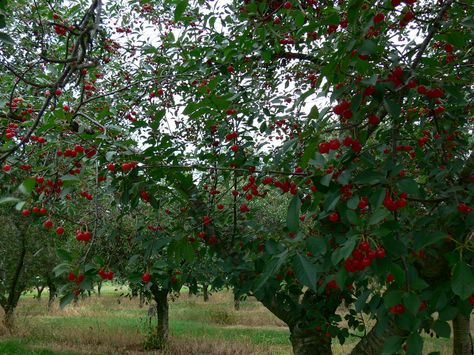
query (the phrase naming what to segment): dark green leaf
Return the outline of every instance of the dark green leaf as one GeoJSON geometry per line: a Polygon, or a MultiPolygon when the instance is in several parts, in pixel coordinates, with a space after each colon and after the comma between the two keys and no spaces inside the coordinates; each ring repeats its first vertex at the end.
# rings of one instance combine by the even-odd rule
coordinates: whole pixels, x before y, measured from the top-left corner
{"type": "Polygon", "coordinates": [[[295,257],[293,261],[293,266],[297,279],[304,285],[308,287],[314,291],[316,291],[316,281],[317,269],[315,265],[305,256],[298,253],[295,257]]]}
{"type": "Polygon", "coordinates": [[[295,232],[299,229],[299,215],[301,207],[301,202],[300,198],[296,195],[295,195],[290,202],[288,210],[287,219],[287,226],[290,231],[295,232]]]}
{"type": "Polygon", "coordinates": [[[174,14],[174,19],[176,22],[181,20],[183,15],[186,10],[186,9],[188,6],[188,0],[182,0],[177,3],[174,14]]]}
{"type": "Polygon", "coordinates": [[[451,282],[452,291],[462,299],[467,299],[470,295],[474,293],[474,277],[473,272],[471,267],[463,261],[459,261],[454,267],[453,272],[453,276],[451,282]]]}

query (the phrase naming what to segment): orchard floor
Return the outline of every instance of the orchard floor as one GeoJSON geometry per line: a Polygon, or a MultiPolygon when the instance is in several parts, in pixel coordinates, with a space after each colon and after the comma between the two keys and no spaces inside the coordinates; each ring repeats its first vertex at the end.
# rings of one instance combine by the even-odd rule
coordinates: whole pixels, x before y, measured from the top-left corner
{"type": "MultiPolygon", "coordinates": [[[[22,298],[18,307],[15,333],[10,335],[0,328],[0,354],[39,354],[43,355],[62,354],[147,354],[186,355],[198,354],[215,355],[239,354],[243,355],[260,354],[284,355],[291,354],[288,329],[258,302],[251,299],[242,302],[240,311],[234,311],[232,294],[228,292],[220,292],[211,295],[209,302],[203,302],[202,297],[194,296],[189,297],[186,293],[170,304],[170,317],[171,341],[168,349],[161,352],[144,350],[149,321],[147,315],[148,305],[140,309],[138,299],[120,298],[122,291],[106,285],[100,298],[95,294],[61,310],[56,306],[48,312],[47,307],[47,292],[39,302],[29,294],[22,298]]],[[[443,354],[451,354],[450,342],[445,339],[432,339],[428,337],[425,346],[426,353],[439,350],[443,354]]],[[[354,338],[341,347],[336,340],[333,347],[335,354],[347,354],[358,339],[354,338]]]]}

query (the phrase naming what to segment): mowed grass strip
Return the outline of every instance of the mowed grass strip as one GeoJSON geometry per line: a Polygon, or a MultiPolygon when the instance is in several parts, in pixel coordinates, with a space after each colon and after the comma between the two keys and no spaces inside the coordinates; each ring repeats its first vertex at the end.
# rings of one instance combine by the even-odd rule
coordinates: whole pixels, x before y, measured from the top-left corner
{"type": "MultiPolygon", "coordinates": [[[[38,302],[29,295],[22,298],[17,313],[17,329],[14,335],[5,335],[0,341],[0,354],[128,354],[143,353],[148,332],[156,323],[156,319],[150,320],[147,314],[149,305],[139,306],[138,300],[119,296],[124,291],[108,285],[100,297],[93,295],[89,298],[84,298],[62,310],[56,306],[48,312],[45,298],[38,302]]],[[[217,354],[269,354],[276,355],[291,354],[288,328],[258,302],[251,298],[241,302],[241,310],[235,311],[232,293],[223,291],[212,295],[209,302],[204,302],[202,297],[183,294],[170,304],[170,329],[172,338],[168,348],[160,352],[146,351],[147,354],[217,354]]],[[[443,354],[451,353],[451,343],[449,339],[437,339],[426,336],[423,354],[438,350],[443,354]]],[[[344,345],[340,345],[337,340],[332,341],[334,354],[348,354],[359,339],[350,337],[344,345]]]]}

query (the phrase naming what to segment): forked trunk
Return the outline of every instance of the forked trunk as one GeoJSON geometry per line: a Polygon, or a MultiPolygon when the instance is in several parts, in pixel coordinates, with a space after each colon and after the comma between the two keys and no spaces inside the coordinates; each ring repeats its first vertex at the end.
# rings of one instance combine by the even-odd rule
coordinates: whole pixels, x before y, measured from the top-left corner
{"type": "Polygon", "coordinates": [[[299,329],[296,327],[290,329],[290,339],[292,346],[294,355],[328,355],[332,354],[331,345],[331,337],[327,337],[324,333],[308,330],[299,329]]]}
{"type": "Polygon", "coordinates": [[[453,355],[473,355],[473,345],[471,336],[470,331],[470,317],[460,314],[458,314],[453,321],[453,355]]]}

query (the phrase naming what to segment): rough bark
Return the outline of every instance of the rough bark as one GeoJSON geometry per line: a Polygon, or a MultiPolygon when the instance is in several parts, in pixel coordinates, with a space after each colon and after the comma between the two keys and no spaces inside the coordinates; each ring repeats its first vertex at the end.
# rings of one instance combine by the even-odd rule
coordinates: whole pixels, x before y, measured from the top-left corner
{"type": "Polygon", "coordinates": [[[3,323],[6,329],[11,333],[14,327],[14,315],[15,307],[8,307],[8,306],[4,308],[4,318],[3,323]]]}
{"type": "Polygon", "coordinates": [[[102,281],[98,281],[97,287],[97,291],[98,297],[101,297],[101,289],[103,284],[102,281]]]}
{"type": "Polygon", "coordinates": [[[53,280],[53,278],[48,275],[46,279],[47,284],[49,291],[48,306],[48,310],[50,310],[56,297],[57,293],[57,288],[53,280]]]}
{"type": "Polygon", "coordinates": [[[470,330],[470,317],[460,314],[458,314],[453,321],[453,355],[473,355],[473,344],[471,335],[470,330]]]}
{"type": "Polygon", "coordinates": [[[238,296],[234,293],[234,309],[236,310],[240,310],[240,300],[238,296]]]}
{"type": "Polygon", "coordinates": [[[205,284],[204,286],[203,284],[203,296],[204,302],[208,302],[209,300],[209,296],[208,289],[209,285],[205,284]]]}
{"type": "Polygon", "coordinates": [[[327,337],[324,333],[300,329],[296,326],[290,329],[290,339],[292,346],[294,355],[327,355],[332,354],[331,345],[331,337],[327,337]]]}
{"type": "Polygon", "coordinates": [[[169,337],[169,312],[168,297],[169,289],[159,289],[155,284],[151,290],[153,294],[154,299],[156,303],[157,324],[155,338],[153,342],[154,347],[161,349],[166,345],[169,337]]]}
{"type": "Polygon", "coordinates": [[[405,331],[399,329],[394,321],[390,320],[388,325],[383,331],[379,331],[378,327],[376,325],[359,341],[350,354],[353,355],[376,355],[381,354],[385,344],[386,339],[392,336],[398,335],[399,336],[405,336],[407,335],[405,331]]]}

